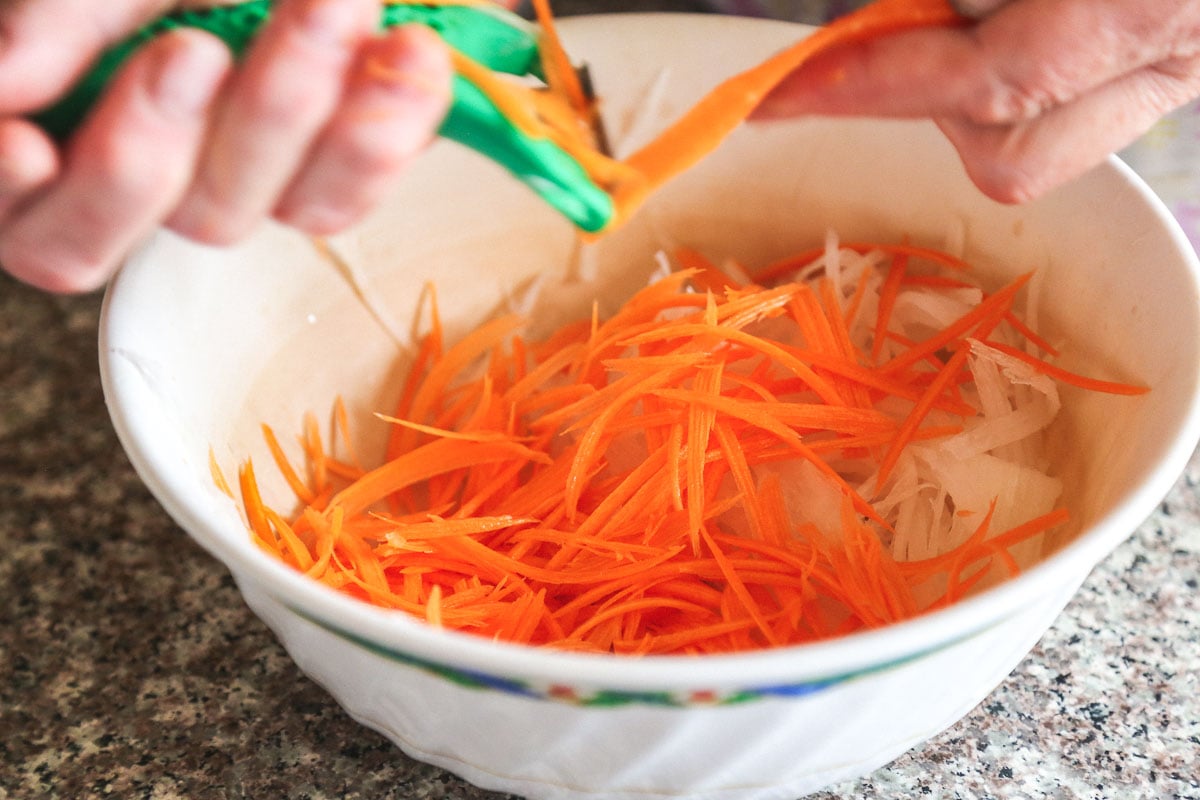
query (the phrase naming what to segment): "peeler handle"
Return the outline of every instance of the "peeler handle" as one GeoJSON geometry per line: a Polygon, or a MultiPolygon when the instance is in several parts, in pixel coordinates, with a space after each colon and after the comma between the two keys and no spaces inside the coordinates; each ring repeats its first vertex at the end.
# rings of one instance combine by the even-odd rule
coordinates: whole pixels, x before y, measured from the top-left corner
{"type": "MultiPolygon", "coordinates": [[[[459,74],[454,81],[454,99],[438,134],[469,147],[500,164],[578,226],[587,231],[598,231],[610,221],[614,213],[611,199],[566,152],[549,140],[531,138],[521,131],[472,83],[459,74]]],[[[153,20],[102,54],[84,76],[59,102],[31,116],[32,120],[55,139],[64,140],[75,130],[125,61],[144,43],[172,29],[187,27],[205,30],[223,41],[238,58],[243,54],[268,18],[273,0],[247,0],[238,4],[174,12],[153,20]]],[[[448,4],[382,3],[379,23],[385,27],[420,23],[434,30],[448,45],[495,72],[542,77],[537,29],[519,16],[491,4],[448,4]]]]}

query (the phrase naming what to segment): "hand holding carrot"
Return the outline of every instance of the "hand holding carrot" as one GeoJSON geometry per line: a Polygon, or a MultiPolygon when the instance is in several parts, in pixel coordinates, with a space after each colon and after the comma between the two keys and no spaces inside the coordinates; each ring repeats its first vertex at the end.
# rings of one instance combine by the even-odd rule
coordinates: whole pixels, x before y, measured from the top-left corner
{"type": "Polygon", "coordinates": [[[960,0],[955,6],[973,16],[992,10],[965,27],[916,29],[842,47],[807,62],[778,87],[756,113],[760,119],[810,114],[933,117],[956,147],[972,179],[989,195],[1004,202],[1024,202],[1082,173],[1106,156],[1131,142],[1167,112],[1200,95],[1200,4],[1183,0],[1014,0],[1000,5],[994,0],[960,0]]]}
{"type": "Polygon", "coordinates": [[[0,5],[0,266],[23,281],[56,292],[88,291],[102,285],[137,241],[161,223],[201,242],[224,244],[239,239],[269,216],[311,233],[324,234],[344,227],[366,212],[432,135],[449,101],[451,66],[440,42],[429,31],[400,28],[377,34],[378,0],[279,0],[266,27],[236,70],[224,45],[206,33],[179,30],[160,37],[130,58],[87,122],[61,147],[23,117],[61,97],[98,53],[156,15],[182,4],[128,0],[81,4],[68,0],[27,0],[0,5]]]}

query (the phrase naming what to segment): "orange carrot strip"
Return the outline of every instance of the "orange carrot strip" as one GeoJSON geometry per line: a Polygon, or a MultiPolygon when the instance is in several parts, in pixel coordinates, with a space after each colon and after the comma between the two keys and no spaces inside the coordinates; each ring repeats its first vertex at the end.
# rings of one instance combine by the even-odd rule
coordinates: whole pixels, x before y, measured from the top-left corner
{"type": "Polygon", "coordinates": [[[692,323],[676,323],[661,326],[660,330],[647,332],[624,341],[627,345],[635,346],[669,338],[709,335],[745,346],[774,360],[802,380],[829,405],[845,405],[836,389],[802,360],[794,356],[782,346],[756,337],[743,331],[721,326],[709,326],[692,323]]]}
{"type": "MultiPolygon", "coordinates": [[[[910,382],[906,382],[902,373],[887,375],[876,369],[872,369],[853,364],[840,357],[807,350],[788,347],[788,352],[794,357],[809,364],[813,368],[856,383],[884,394],[911,400],[916,400],[921,394],[919,387],[910,382]]],[[[950,397],[940,397],[936,402],[935,407],[962,416],[972,416],[976,411],[972,406],[950,397]]],[[[941,368],[942,363],[935,359],[937,368],[941,368]]]]}
{"type": "Polygon", "coordinates": [[[863,269],[856,284],[855,290],[845,311],[843,320],[843,324],[849,327],[857,317],[870,282],[873,271],[869,269],[863,269]]]}
{"type": "MultiPolygon", "coordinates": [[[[418,421],[425,421],[431,413],[435,413],[437,401],[447,389],[454,377],[513,332],[522,322],[512,315],[495,319],[474,330],[448,350],[433,363],[413,398],[410,410],[406,418],[418,421]]],[[[401,451],[409,449],[414,437],[401,437],[401,451]]]]}
{"type": "MultiPolygon", "coordinates": [[[[687,501],[685,505],[689,521],[688,529],[693,552],[698,552],[704,513],[704,464],[708,449],[708,444],[716,418],[715,409],[698,402],[690,402],[687,408],[687,434],[685,450],[685,480],[687,491],[687,501]]],[[[705,400],[719,398],[721,375],[720,364],[713,367],[701,367],[694,381],[693,394],[705,400]]]]}
{"type": "Polygon", "coordinates": [[[569,513],[574,514],[583,488],[584,476],[592,469],[602,442],[607,437],[607,426],[612,419],[640,396],[673,379],[675,375],[670,371],[662,371],[633,381],[619,394],[589,423],[580,440],[579,447],[575,454],[571,472],[567,479],[565,501],[569,513]]]}
{"type": "Polygon", "coordinates": [[[1023,337],[1034,345],[1043,352],[1052,357],[1058,356],[1060,352],[1030,327],[1014,313],[1010,311],[1005,317],[1005,321],[1011,326],[1023,337]]]}
{"type": "Polygon", "coordinates": [[[296,534],[286,520],[270,508],[263,506],[263,513],[276,535],[278,541],[281,546],[281,555],[285,552],[290,558],[285,558],[290,564],[302,572],[306,572],[312,568],[314,561],[308,549],[296,534]]]}
{"type": "Polygon", "coordinates": [[[1092,391],[1123,395],[1140,395],[1149,392],[1148,387],[1087,377],[1056,366],[1044,360],[1012,346],[1003,343],[984,339],[983,344],[1024,362],[1033,367],[1037,371],[1062,382],[1092,391]]]}
{"type": "Polygon", "coordinates": [[[779,641],[769,623],[739,574],[718,544],[709,533],[706,526],[701,526],[699,534],[725,579],[733,594],[751,618],[769,645],[777,646],[779,641]]]}
{"type": "Polygon", "coordinates": [[[397,491],[433,476],[476,465],[513,460],[543,462],[548,459],[544,454],[511,442],[487,442],[473,443],[469,447],[453,440],[443,439],[424,445],[370,471],[356,482],[334,495],[330,504],[342,507],[348,515],[357,513],[397,491]]]}
{"type": "Polygon", "coordinates": [[[996,308],[1008,306],[1012,303],[1017,292],[1029,281],[1033,273],[1026,273],[993,294],[985,298],[982,302],[945,328],[882,365],[882,371],[892,373],[909,366],[942,349],[974,328],[983,320],[995,313],[996,308]]]}
{"type": "MultiPolygon", "coordinates": [[[[817,456],[796,432],[768,414],[757,412],[744,404],[727,398],[697,394],[687,396],[693,404],[701,404],[710,406],[716,411],[751,424],[775,435],[778,439],[811,463],[821,472],[831,479],[849,496],[853,499],[856,508],[876,521],[886,525],[871,505],[864,500],[827,462],[817,456]]],[[[664,394],[670,390],[660,390],[658,394],[664,394]]]]}
{"type": "Polygon", "coordinates": [[[379,413],[375,413],[374,417],[389,423],[425,433],[441,438],[472,442],[526,441],[531,437],[514,437],[507,433],[501,431],[486,429],[478,429],[462,431],[422,424],[409,420],[402,419],[379,413]]]}
{"type": "MultiPolygon", "coordinates": [[[[966,271],[971,268],[967,262],[937,249],[904,243],[889,243],[855,242],[838,242],[839,248],[853,251],[863,254],[875,250],[894,255],[902,254],[932,262],[938,265],[960,271],[966,271]]],[[[788,276],[810,265],[824,254],[825,248],[821,246],[779,260],[753,272],[753,277],[758,283],[769,284],[783,277],[788,276]]],[[[911,276],[906,280],[913,281],[923,280],[916,276],[911,276]]],[[[950,277],[943,280],[955,280],[950,277]]]]}
{"type": "Polygon", "coordinates": [[[532,0],[535,16],[541,30],[542,38],[539,49],[543,65],[551,88],[560,87],[570,104],[580,113],[587,113],[590,105],[577,74],[566,53],[560,40],[548,0],[532,0]]]}
{"type": "MultiPolygon", "coordinates": [[[[828,329],[832,334],[835,351],[849,364],[858,364],[857,350],[851,341],[844,314],[840,310],[840,299],[837,295],[833,282],[826,278],[820,281],[819,285],[822,293],[828,329]]],[[[859,407],[869,407],[871,403],[869,396],[860,385],[850,383],[842,394],[859,407]]]]}
{"type": "Polygon", "coordinates": [[[681,268],[692,273],[691,282],[700,290],[723,294],[727,289],[735,289],[739,286],[715,264],[697,250],[687,247],[678,247],[675,252],[675,258],[681,268]]]}
{"type": "MultiPolygon", "coordinates": [[[[928,386],[925,393],[902,423],[880,466],[876,482],[876,487],[882,487],[903,450],[930,410],[937,395],[954,381],[970,352],[969,347],[961,344],[928,386]]],[[[1016,292],[1028,279],[1028,274],[1011,283],[1004,289],[985,299],[974,311],[969,313],[951,326],[957,328],[963,319],[970,318],[974,326],[973,334],[985,339],[1003,319],[1010,307],[1016,292]]],[[[936,334],[934,339],[942,337],[936,334]]]]}
{"type": "Polygon", "coordinates": [[[342,446],[345,450],[347,460],[359,469],[363,469],[355,451],[353,440],[350,433],[348,415],[342,396],[338,396],[335,400],[334,407],[334,416],[335,426],[341,437],[342,446]]]}
{"type": "Polygon", "coordinates": [[[239,484],[243,503],[250,529],[259,545],[265,549],[278,552],[277,545],[277,540],[272,531],[265,510],[255,477],[252,463],[247,461],[239,468],[239,484]]]}
{"type": "Polygon", "coordinates": [[[316,417],[309,412],[304,419],[304,425],[303,446],[309,467],[310,481],[313,492],[318,494],[329,488],[327,468],[327,458],[316,417]]]}
{"type": "Polygon", "coordinates": [[[210,474],[215,486],[224,494],[234,500],[234,494],[227,481],[216,459],[214,450],[210,446],[208,459],[210,474]]]}
{"type": "Polygon", "coordinates": [[[871,354],[872,362],[878,362],[882,351],[894,307],[903,281],[905,277],[908,260],[905,254],[895,256],[890,264],[880,296],[871,354]]]}
{"type": "MultiPolygon", "coordinates": [[[[393,531],[388,537],[388,541],[423,541],[450,536],[465,536],[538,523],[536,519],[505,516],[485,517],[457,518],[450,519],[434,518],[427,522],[407,524],[393,531]]],[[[387,552],[385,545],[380,545],[380,552],[387,552]]]]}
{"type": "Polygon", "coordinates": [[[695,612],[703,614],[708,611],[705,607],[686,600],[660,597],[642,597],[623,601],[597,612],[578,625],[568,634],[568,638],[581,639],[598,625],[611,620],[620,618],[632,612],[650,609],[656,611],[669,608],[685,612],[695,612]]]}
{"type": "Polygon", "coordinates": [[[914,434],[932,407],[935,399],[947,386],[965,362],[969,353],[968,348],[960,347],[937,374],[926,390],[922,397],[902,423],[879,466],[876,481],[877,490],[882,489],[905,447],[910,443],[914,434]]]}
{"type": "Polygon", "coordinates": [[[289,487],[302,502],[311,503],[314,497],[314,493],[310,489],[301,479],[290,463],[283,451],[272,429],[267,424],[261,424],[261,430],[269,451],[278,469],[289,487]]]}
{"type": "Polygon", "coordinates": [[[1060,508],[1021,524],[1007,531],[992,538],[988,544],[999,548],[1006,549],[1027,539],[1037,534],[1046,532],[1069,521],[1070,517],[1069,511],[1064,508],[1060,508]]]}
{"type": "MultiPolygon", "coordinates": [[[[716,622],[706,626],[697,626],[677,631],[655,633],[647,642],[623,640],[613,641],[613,649],[618,652],[644,652],[648,654],[664,654],[682,652],[687,652],[687,648],[694,646],[698,643],[715,640],[727,634],[753,627],[755,622],[748,619],[716,622]]],[[[709,652],[720,652],[723,648],[715,648],[709,652]]]]}
{"type": "Polygon", "coordinates": [[[742,506],[746,513],[749,523],[751,535],[759,539],[764,538],[762,513],[762,509],[756,500],[757,494],[755,483],[745,453],[727,422],[719,421],[713,426],[719,445],[742,500],[742,506]]]}

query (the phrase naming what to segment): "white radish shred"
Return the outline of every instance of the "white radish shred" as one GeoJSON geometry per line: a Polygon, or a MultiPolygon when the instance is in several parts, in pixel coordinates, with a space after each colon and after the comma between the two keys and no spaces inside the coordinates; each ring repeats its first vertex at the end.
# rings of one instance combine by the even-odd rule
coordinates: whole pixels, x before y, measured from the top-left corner
{"type": "MultiPolygon", "coordinates": [[[[974,380],[962,386],[962,399],[977,412],[967,418],[935,409],[926,417],[926,425],[959,425],[961,433],[909,444],[883,487],[876,486],[875,461],[845,457],[831,462],[840,474],[853,482],[893,530],[879,534],[897,562],[920,561],[952,551],[973,535],[994,505],[988,532],[989,538],[1053,511],[1063,491],[1062,481],[1048,474],[1043,434],[1061,409],[1057,384],[1025,363],[979,341],[971,341],[967,366],[974,380]]],[[[822,255],[783,280],[813,284],[830,278],[844,311],[855,301],[856,311],[847,321],[850,337],[861,352],[870,352],[889,256],[879,251],[863,253],[840,247],[836,235],[828,235],[822,255]]],[[[882,344],[880,360],[884,362],[907,349],[905,342],[920,341],[942,330],[977,306],[985,296],[978,286],[940,286],[915,283],[899,292],[889,320],[889,339],[882,344]]],[[[839,530],[840,489],[806,462],[799,460],[755,468],[758,484],[771,472],[781,480],[791,521],[796,527],[811,522],[827,533],[839,530]]],[[[1020,568],[1029,566],[1043,555],[1043,534],[1036,534],[1008,551],[1020,568]]],[[[900,422],[912,409],[912,402],[889,396],[875,405],[900,422]]],[[[1029,344],[1005,325],[991,335],[1004,343],[1024,348],[1029,344]]],[[[979,586],[989,585],[1006,577],[1006,567],[997,559],[979,586]]],[[[909,262],[908,273],[945,274],[914,256],[909,262]]],[[[944,577],[940,586],[921,587],[917,594],[931,600],[945,591],[944,577]]],[[[755,327],[755,333],[771,336],[771,319],[755,327]]],[[[969,283],[973,276],[956,272],[953,277],[969,283]]],[[[959,229],[955,249],[961,253],[963,232],[959,229]]],[[[791,345],[803,347],[803,341],[787,341],[791,345]]],[[[1032,329],[1031,314],[1023,320],[1032,329]]]]}

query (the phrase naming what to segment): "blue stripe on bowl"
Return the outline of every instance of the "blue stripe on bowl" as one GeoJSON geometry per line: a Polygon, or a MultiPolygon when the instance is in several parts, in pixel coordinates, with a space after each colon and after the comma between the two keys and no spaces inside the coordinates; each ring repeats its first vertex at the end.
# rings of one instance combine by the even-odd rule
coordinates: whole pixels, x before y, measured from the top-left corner
{"type": "Polygon", "coordinates": [[[748,687],[731,690],[690,690],[678,693],[667,691],[634,691],[614,689],[583,689],[564,684],[540,686],[525,681],[443,664],[374,642],[287,604],[292,612],[327,631],[380,657],[421,670],[467,688],[496,691],[536,699],[589,707],[613,707],[640,705],[674,708],[708,707],[737,704],[771,698],[799,698],[813,695],[835,686],[860,677],[894,668],[942,649],[982,632],[978,630],[915,653],[844,673],[802,682],[748,687]]]}

